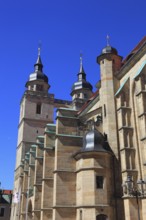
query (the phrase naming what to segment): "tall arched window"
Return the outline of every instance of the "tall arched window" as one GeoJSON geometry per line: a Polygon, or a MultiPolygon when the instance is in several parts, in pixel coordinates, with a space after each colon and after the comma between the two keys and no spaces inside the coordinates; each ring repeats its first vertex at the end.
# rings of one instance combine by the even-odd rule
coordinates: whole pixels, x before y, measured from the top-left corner
{"type": "Polygon", "coordinates": [[[29,219],[27,220],[32,219],[32,202],[33,201],[29,200],[28,205],[27,213],[26,213],[28,218],[26,219],[29,219]]]}
{"type": "Polygon", "coordinates": [[[98,215],[96,216],[96,220],[108,220],[108,216],[103,214],[98,215]]]}
{"type": "Polygon", "coordinates": [[[31,213],[32,211],[32,204],[31,200],[29,200],[28,205],[28,213],[31,213]]]}
{"type": "Polygon", "coordinates": [[[36,114],[41,114],[41,103],[37,103],[36,106],[36,114]]]}

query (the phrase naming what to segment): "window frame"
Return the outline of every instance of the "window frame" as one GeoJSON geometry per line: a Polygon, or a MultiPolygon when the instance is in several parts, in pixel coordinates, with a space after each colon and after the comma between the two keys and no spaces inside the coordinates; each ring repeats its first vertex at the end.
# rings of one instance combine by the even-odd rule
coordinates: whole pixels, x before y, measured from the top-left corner
{"type": "Polygon", "coordinates": [[[1,206],[0,209],[0,217],[4,217],[5,215],[5,207],[1,206]]]}
{"type": "Polygon", "coordinates": [[[96,176],[96,189],[104,189],[104,176],[103,176],[99,175],[101,176],[97,175],[96,176]]]}
{"type": "Polygon", "coordinates": [[[36,106],[36,114],[40,115],[42,110],[42,104],[41,103],[37,103],[36,106]]]}

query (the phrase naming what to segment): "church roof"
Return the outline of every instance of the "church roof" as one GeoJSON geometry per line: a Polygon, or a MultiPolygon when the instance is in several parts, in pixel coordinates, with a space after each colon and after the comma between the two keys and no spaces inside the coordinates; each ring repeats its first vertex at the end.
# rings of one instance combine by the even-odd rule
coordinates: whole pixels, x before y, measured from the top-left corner
{"type": "Polygon", "coordinates": [[[83,146],[82,151],[103,151],[103,152],[107,150],[104,147],[104,137],[100,132],[95,129],[92,130],[86,133],[83,139],[83,146]]]}
{"type": "Polygon", "coordinates": [[[142,56],[145,55],[146,49],[146,36],[143,37],[143,38],[137,45],[126,57],[122,62],[121,68],[120,69],[118,75],[117,74],[118,79],[120,79],[135,65],[135,61],[136,62],[140,59],[141,59],[142,56]]]}
{"type": "Polygon", "coordinates": [[[117,50],[109,45],[107,45],[107,46],[103,48],[101,54],[112,54],[110,53],[117,55],[118,54],[117,50]]]}
{"type": "Polygon", "coordinates": [[[126,57],[123,61],[122,63],[124,64],[137,52],[146,42],[146,37],[145,35],[142,39],[136,46],[126,57]]]}
{"type": "Polygon", "coordinates": [[[88,106],[89,106],[94,99],[98,96],[99,96],[99,90],[96,90],[93,94],[85,103],[78,112],[78,114],[81,114],[87,107],[88,106]]]}

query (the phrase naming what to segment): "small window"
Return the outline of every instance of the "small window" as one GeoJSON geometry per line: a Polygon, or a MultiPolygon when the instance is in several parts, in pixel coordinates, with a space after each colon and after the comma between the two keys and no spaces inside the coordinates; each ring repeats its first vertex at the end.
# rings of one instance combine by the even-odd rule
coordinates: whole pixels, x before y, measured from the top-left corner
{"type": "Polygon", "coordinates": [[[106,118],[106,105],[104,103],[104,115],[106,118]]]}
{"type": "Polygon", "coordinates": [[[41,114],[41,104],[40,103],[36,105],[36,114],[41,114]]]}
{"type": "Polygon", "coordinates": [[[96,188],[99,189],[103,189],[103,183],[104,179],[103,176],[96,176],[96,188]]]}
{"type": "Polygon", "coordinates": [[[43,85],[39,85],[38,83],[37,87],[37,91],[43,91],[43,85]]]}
{"type": "Polygon", "coordinates": [[[34,90],[34,86],[32,84],[31,86],[31,90],[34,90]]]}
{"type": "Polygon", "coordinates": [[[84,98],[87,98],[87,94],[84,94],[84,98]]]}
{"type": "Polygon", "coordinates": [[[5,208],[0,208],[0,217],[3,217],[4,216],[5,208]]]}
{"type": "Polygon", "coordinates": [[[80,220],[84,219],[82,217],[82,210],[80,210],[80,220]]]}

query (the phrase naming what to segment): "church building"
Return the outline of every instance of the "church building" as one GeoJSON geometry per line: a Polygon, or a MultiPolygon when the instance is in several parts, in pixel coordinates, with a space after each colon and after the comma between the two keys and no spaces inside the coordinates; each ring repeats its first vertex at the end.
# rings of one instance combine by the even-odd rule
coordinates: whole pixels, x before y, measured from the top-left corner
{"type": "Polygon", "coordinates": [[[71,93],[72,100],[57,99],[54,94],[50,94],[50,84],[47,76],[43,71],[43,65],[39,52],[37,60],[34,66],[34,72],[30,74],[25,86],[27,86],[20,103],[20,114],[18,130],[18,139],[16,157],[16,163],[14,185],[14,192],[18,197],[12,205],[11,220],[104,220],[146,220],[146,37],[144,37],[132,51],[124,59],[118,53],[117,49],[108,44],[97,57],[97,63],[100,67],[100,80],[97,84],[96,90],[94,93],[92,85],[88,82],[82,61],[82,57],[80,57],[80,68],[77,74],[77,81],[73,83],[71,93]],[[56,118],[54,121],[54,109],[56,109],[56,118]]]}

